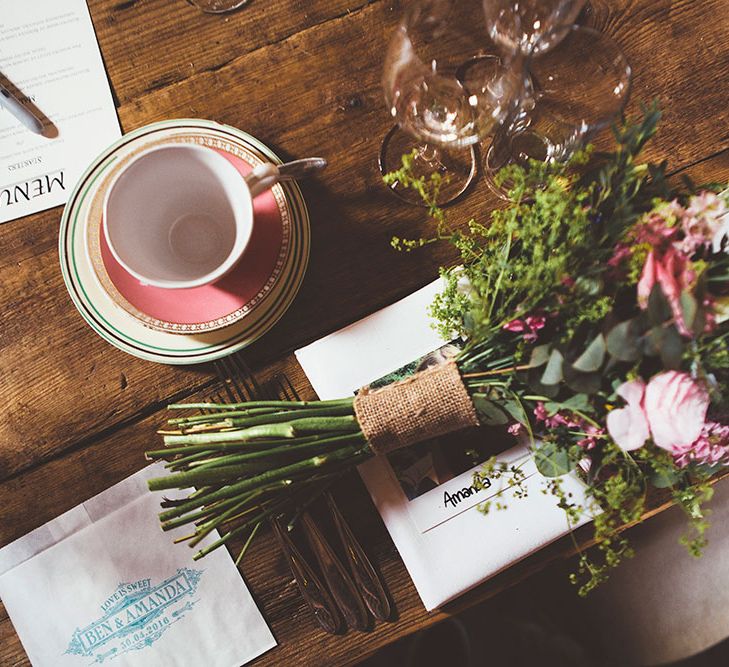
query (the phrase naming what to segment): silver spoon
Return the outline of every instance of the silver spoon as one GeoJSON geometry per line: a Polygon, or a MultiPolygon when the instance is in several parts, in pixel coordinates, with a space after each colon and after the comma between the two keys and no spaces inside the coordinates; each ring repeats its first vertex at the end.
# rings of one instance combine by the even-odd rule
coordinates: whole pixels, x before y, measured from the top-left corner
{"type": "Polygon", "coordinates": [[[312,157],[292,161],[279,165],[271,163],[264,163],[257,166],[245,177],[245,181],[249,188],[252,198],[270,189],[278,182],[303,178],[322,170],[329,164],[324,158],[312,157]]]}

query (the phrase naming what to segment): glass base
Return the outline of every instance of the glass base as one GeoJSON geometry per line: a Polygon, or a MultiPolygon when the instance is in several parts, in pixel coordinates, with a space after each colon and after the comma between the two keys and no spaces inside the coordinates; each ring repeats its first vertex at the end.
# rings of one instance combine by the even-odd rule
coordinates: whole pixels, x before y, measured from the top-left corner
{"type": "Polygon", "coordinates": [[[249,2],[249,0],[187,0],[188,3],[206,13],[217,14],[229,12],[241,8],[249,2]]]}
{"type": "MultiPolygon", "coordinates": [[[[472,147],[448,149],[417,140],[395,125],[386,135],[381,146],[379,158],[379,167],[383,176],[401,168],[403,155],[416,151],[412,167],[412,176],[416,178],[423,176],[427,179],[434,173],[439,173],[443,178],[436,202],[438,206],[444,206],[454,202],[463,195],[475,178],[477,171],[476,149],[472,147]]],[[[397,182],[387,187],[394,195],[406,202],[414,205],[427,206],[417,192],[397,182]]]]}
{"type": "Polygon", "coordinates": [[[509,195],[511,187],[509,181],[497,185],[496,176],[500,169],[512,163],[511,155],[505,146],[493,140],[486,151],[482,165],[483,177],[489,188],[498,198],[508,202],[512,201],[509,195]]]}
{"type": "Polygon", "coordinates": [[[497,135],[486,151],[482,167],[484,178],[491,191],[504,201],[513,201],[509,194],[514,185],[508,180],[503,180],[499,185],[496,181],[496,175],[503,167],[517,163],[528,170],[530,161],[535,161],[544,163],[568,159],[581,144],[578,140],[566,145],[553,145],[547,137],[528,130],[511,135],[497,135]]]}

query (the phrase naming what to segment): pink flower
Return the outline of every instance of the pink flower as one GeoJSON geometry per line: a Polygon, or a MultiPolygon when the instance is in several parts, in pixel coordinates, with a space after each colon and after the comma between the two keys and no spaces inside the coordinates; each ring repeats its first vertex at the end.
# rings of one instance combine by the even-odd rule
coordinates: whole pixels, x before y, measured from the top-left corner
{"type": "Polygon", "coordinates": [[[515,319],[503,325],[503,329],[516,333],[525,332],[523,338],[526,342],[535,342],[538,336],[536,332],[545,327],[546,321],[546,317],[541,314],[527,316],[525,320],[519,319],[515,319]]]}
{"type": "MultiPolygon", "coordinates": [[[[724,199],[711,192],[704,192],[690,198],[689,204],[681,221],[685,237],[680,246],[687,252],[692,253],[702,246],[711,247],[714,253],[718,253],[721,248],[722,238],[729,236],[729,212],[724,199]]],[[[726,249],[729,251],[729,244],[726,249]]]]}
{"type": "Polygon", "coordinates": [[[627,403],[626,407],[612,410],[607,416],[607,429],[614,441],[625,451],[630,451],[640,448],[648,438],[650,434],[649,425],[643,407],[643,401],[645,390],[645,384],[640,378],[622,384],[617,390],[618,395],[622,397],[627,403]]]}
{"type": "Polygon", "coordinates": [[[693,443],[675,448],[673,452],[677,466],[684,467],[692,463],[698,463],[712,466],[729,463],[729,425],[724,425],[714,422],[705,423],[699,436],[693,443]]]}
{"type": "Polygon", "coordinates": [[[697,439],[703,427],[709,403],[708,393],[685,372],[667,371],[654,376],[647,385],[639,379],[623,383],[616,392],[627,402],[626,407],[613,410],[607,415],[607,429],[614,441],[625,451],[639,449],[651,435],[655,445],[671,452],[681,451],[697,439]]]}
{"type": "Polygon", "coordinates": [[[617,244],[614,248],[612,257],[607,262],[608,266],[615,268],[619,266],[624,260],[632,255],[632,249],[630,246],[623,244],[617,244]]]}
{"type": "Polygon", "coordinates": [[[534,410],[534,415],[537,422],[546,421],[548,414],[543,403],[544,402],[539,401],[536,406],[534,410]]]}
{"type": "Polygon", "coordinates": [[[658,446],[669,451],[694,442],[698,437],[704,425],[709,399],[707,391],[686,373],[674,371],[667,371],[653,377],[646,387],[644,398],[644,409],[650,428],[654,443],[658,446]]]}
{"type": "Polygon", "coordinates": [[[526,326],[523,320],[519,319],[515,319],[503,325],[503,328],[508,331],[515,332],[521,332],[525,330],[526,326]]]}
{"type": "Polygon", "coordinates": [[[597,444],[598,439],[605,435],[605,429],[594,426],[594,425],[583,422],[582,426],[586,435],[576,443],[579,446],[586,450],[593,449],[597,444]]]}
{"type": "Polygon", "coordinates": [[[658,207],[643,217],[641,222],[635,227],[633,235],[637,243],[647,243],[655,247],[664,247],[677,236],[679,229],[675,224],[683,211],[677,203],[673,202],[659,207],[658,207]]]}
{"type": "Polygon", "coordinates": [[[685,255],[673,247],[669,247],[662,256],[658,257],[655,250],[651,250],[646,259],[642,274],[637,286],[637,298],[639,306],[643,309],[647,308],[650,294],[655,284],[659,285],[671,308],[677,328],[681,334],[687,337],[693,336],[684,323],[680,299],[682,291],[687,290],[692,286],[696,278],[695,274],[689,267],[689,262],[685,255]]]}
{"type": "Polygon", "coordinates": [[[550,416],[542,402],[538,402],[534,410],[535,418],[537,422],[542,422],[546,428],[553,429],[563,426],[569,429],[578,429],[585,433],[584,437],[577,441],[576,444],[586,450],[592,449],[597,444],[597,440],[604,435],[605,430],[590,423],[582,417],[567,410],[559,411],[550,416]]]}
{"type": "Polygon", "coordinates": [[[522,423],[518,422],[513,422],[507,429],[508,433],[516,437],[520,437],[526,430],[522,423]]]}

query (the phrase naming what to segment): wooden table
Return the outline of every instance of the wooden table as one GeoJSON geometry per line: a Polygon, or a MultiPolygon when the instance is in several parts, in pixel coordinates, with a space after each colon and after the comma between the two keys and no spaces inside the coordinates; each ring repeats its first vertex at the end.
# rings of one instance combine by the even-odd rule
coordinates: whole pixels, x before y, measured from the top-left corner
{"type": "MultiPolygon", "coordinates": [[[[445,244],[402,255],[388,248],[391,235],[416,236],[424,221],[423,211],[400,204],[381,184],[376,162],[379,143],[389,126],[379,80],[385,43],[405,4],[395,0],[253,0],[244,10],[224,16],[205,16],[182,0],[88,0],[124,132],[158,120],[179,117],[209,118],[247,130],[288,158],[322,154],[332,164],[321,179],[302,184],[312,217],[313,247],[310,266],[300,294],[281,323],[243,355],[262,379],[284,370],[304,395],[311,391],[291,351],[400,298],[433,279],[439,265],[456,260],[445,244]]],[[[217,385],[210,367],[174,368],[137,360],[107,345],[83,323],[66,292],[58,266],[57,237],[60,207],[0,227],[0,547],[141,468],[167,401],[209,393],[217,385]]],[[[729,5],[723,0],[594,0],[586,21],[615,37],[623,46],[635,72],[630,111],[658,96],[665,111],[660,133],[646,151],[651,160],[669,159],[671,172],[700,180],[729,180],[729,113],[726,83],[729,79],[729,5]]],[[[353,475],[350,494],[341,497],[344,510],[384,576],[398,610],[395,622],[378,624],[373,632],[333,637],[317,629],[268,533],[257,541],[243,564],[243,574],[280,645],[256,664],[339,665],[357,662],[378,648],[512,584],[572,549],[568,539],[544,550],[473,591],[441,613],[427,614],[366,492],[353,475]]],[[[0,666],[29,664],[4,609],[0,604],[0,666]]],[[[496,203],[482,181],[452,213],[463,222],[474,214],[484,218],[496,203]]],[[[590,532],[577,534],[584,543],[590,532]]]]}

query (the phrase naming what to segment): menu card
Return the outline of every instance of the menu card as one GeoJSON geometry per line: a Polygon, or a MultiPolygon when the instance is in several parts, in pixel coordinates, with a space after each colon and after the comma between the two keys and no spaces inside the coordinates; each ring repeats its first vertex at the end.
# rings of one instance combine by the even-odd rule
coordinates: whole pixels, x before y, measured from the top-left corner
{"type": "Polygon", "coordinates": [[[22,125],[7,109],[0,108],[0,223],[66,203],[71,190],[89,162],[121,134],[108,81],[85,0],[35,0],[23,2],[16,0],[0,0],[0,83],[40,119],[44,126],[43,135],[35,134],[22,125]]]}
{"type": "MultiPolygon", "coordinates": [[[[225,547],[219,548],[197,562],[192,559],[194,551],[184,544],[173,544],[173,539],[190,531],[185,525],[169,532],[160,531],[158,518],[160,495],[148,492],[146,480],[165,474],[163,465],[151,465],[12,543],[0,549],[0,597],[34,667],[86,667],[91,664],[109,663],[113,667],[238,667],[276,645],[274,639],[225,547]]],[[[199,546],[203,547],[220,537],[214,530],[199,546]]]]}
{"type": "MultiPolygon", "coordinates": [[[[515,442],[496,455],[498,461],[522,466],[528,496],[516,499],[505,478],[482,480],[484,489],[473,484],[473,476],[480,468],[464,450],[475,451],[484,460],[494,453],[494,432],[482,427],[408,447],[371,459],[358,469],[410,574],[427,610],[435,609],[573,529],[552,495],[542,493],[546,479],[537,471],[526,444],[515,442]],[[505,506],[503,510],[492,509],[487,515],[478,511],[478,506],[488,501],[505,506]]],[[[449,357],[453,352],[451,343],[442,339],[432,327],[427,308],[443,285],[438,280],[405,298],[296,352],[297,358],[321,400],[350,396],[364,385],[381,386],[449,357]]],[[[577,504],[585,501],[584,487],[577,477],[565,476],[563,486],[577,504]]]]}

